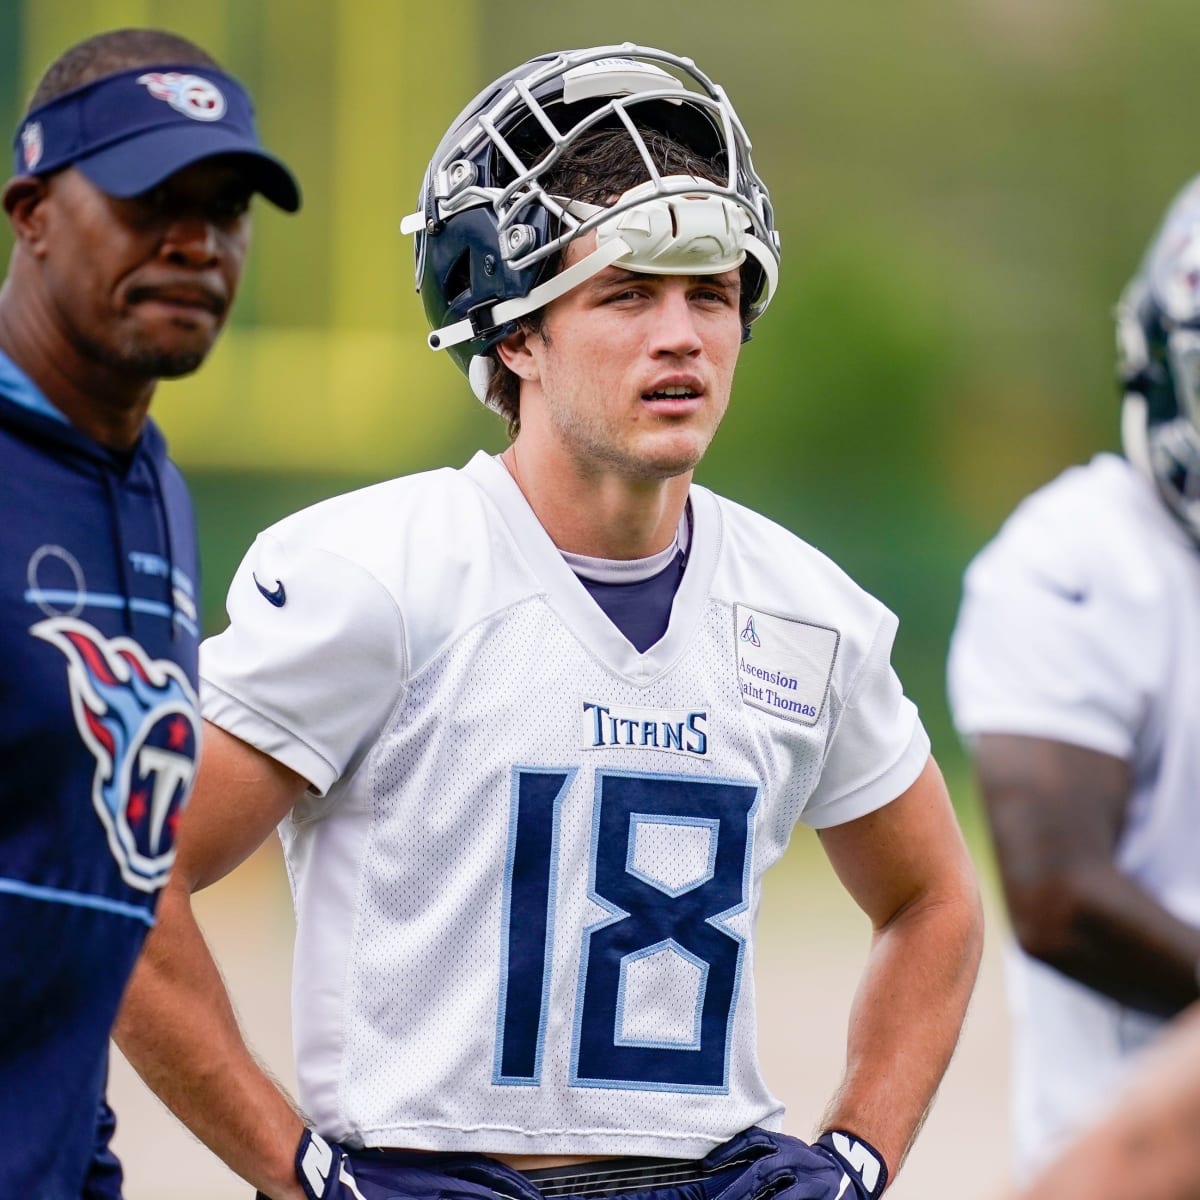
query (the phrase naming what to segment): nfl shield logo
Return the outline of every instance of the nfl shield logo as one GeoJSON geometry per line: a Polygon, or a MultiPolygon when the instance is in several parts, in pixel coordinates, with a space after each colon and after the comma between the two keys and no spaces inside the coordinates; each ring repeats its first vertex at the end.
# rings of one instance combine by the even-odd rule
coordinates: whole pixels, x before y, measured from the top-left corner
{"type": "Polygon", "coordinates": [[[39,122],[34,121],[27,124],[22,130],[20,136],[23,160],[26,170],[33,171],[41,160],[43,156],[43,145],[42,128],[39,122]]]}

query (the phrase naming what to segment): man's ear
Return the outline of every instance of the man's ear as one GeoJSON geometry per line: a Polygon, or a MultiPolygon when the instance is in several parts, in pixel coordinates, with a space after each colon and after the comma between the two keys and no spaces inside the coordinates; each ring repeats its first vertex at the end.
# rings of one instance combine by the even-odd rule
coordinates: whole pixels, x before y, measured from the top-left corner
{"type": "Polygon", "coordinates": [[[47,181],[43,178],[35,176],[18,176],[9,180],[3,191],[3,205],[18,240],[37,253],[45,238],[46,226],[46,215],[43,203],[49,193],[47,181]]]}
{"type": "Polygon", "coordinates": [[[522,327],[496,344],[495,348],[501,362],[518,377],[524,380],[535,380],[539,374],[536,361],[529,347],[530,339],[540,336],[536,330],[522,327]]]}

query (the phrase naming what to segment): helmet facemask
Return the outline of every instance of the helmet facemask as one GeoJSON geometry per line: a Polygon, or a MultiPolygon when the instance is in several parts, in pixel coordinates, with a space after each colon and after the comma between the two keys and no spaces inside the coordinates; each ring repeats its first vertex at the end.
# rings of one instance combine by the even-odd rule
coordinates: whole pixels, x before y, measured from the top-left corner
{"type": "Polygon", "coordinates": [[[1163,500],[1192,537],[1200,543],[1200,190],[1194,182],[1177,198],[1145,258],[1141,270],[1123,293],[1117,312],[1119,370],[1123,384],[1122,439],[1127,457],[1156,487],[1163,500]]]}

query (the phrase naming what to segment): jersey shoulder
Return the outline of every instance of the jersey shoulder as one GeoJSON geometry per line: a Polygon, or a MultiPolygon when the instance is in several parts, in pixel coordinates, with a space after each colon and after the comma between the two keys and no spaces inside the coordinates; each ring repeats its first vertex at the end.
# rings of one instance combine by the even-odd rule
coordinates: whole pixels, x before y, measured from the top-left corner
{"type": "Polygon", "coordinates": [[[743,505],[716,496],[721,513],[723,542],[721,558],[714,582],[714,596],[732,603],[753,604],[817,624],[831,623],[851,637],[871,639],[881,622],[895,618],[884,604],[854,581],[851,576],[826,554],[779,523],[743,505]]]}
{"type": "Polygon", "coordinates": [[[1139,607],[1156,601],[1174,562],[1194,552],[1149,483],[1125,460],[1113,454],[1100,454],[1084,465],[1071,467],[1021,501],[992,540],[981,550],[967,570],[967,588],[999,592],[1031,583],[1071,598],[1103,594],[1113,605],[1139,607]]]}
{"type": "Polygon", "coordinates": [[[758,619],[753,630],[747,628],[747,621],[763,616],[782,619],[785,624],[775,628],[789,641],[788,629],[825,630],[833,649],[834,664],[830,680],[836,694],[846,696],[853,688],[862,668],[870,661],[882,669],[888,663],[898,620],[885,604],[864,589],[827,555],[774,520],[735,502],[717,496],[722,525],[722,549],[713,584],[713,598],[734,608],[739,638],[749,641],[760,631],[758,619]]]}
{"type": "Polygon", "coordinates": [[[395,608],[404,629],[410,671],[414,673],[464,630],[535,592],[537,587],[505,526],[480,490],[463,469],[441,468],[379,483],[322,501],[291,515],[263,531],[247,559],[261,563],[267,580],[318,577],[327,589],[335,576],[343,581],[338,590],[353,605],[356,593],[365,611],[378,611],[380,604],[395,608]]]}
{"type": "Polygon", "coordinates": [[[263,530],[262,534],[287,547],[316,547],[366,565],[385,561],[397,538],[420,538],[424,530],[435,536],[471,518],[471,491],[454,468],[442,468],[395,478],[330,497],[292,513],[263,530]]]}

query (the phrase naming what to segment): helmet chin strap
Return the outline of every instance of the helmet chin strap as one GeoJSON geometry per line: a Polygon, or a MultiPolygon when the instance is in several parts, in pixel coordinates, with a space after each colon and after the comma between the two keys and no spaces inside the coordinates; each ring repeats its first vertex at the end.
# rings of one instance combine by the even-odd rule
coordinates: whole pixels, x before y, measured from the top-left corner
{"type": "Polygon", "coordinates": [[[1151,461],[1147,436],[1147,400],[1137,392],[1126,392],[1121,409],[1121,440],[1126,456],[1131,463],[1147,480],[1157,485],[1151,461]]]}
{"type": "MultiPolygon", "coordinates": [[[[596,249],[530,291],[527,295],[493,305],[487,319],[492,330],[547,305],[613,264],[630,271],[649,274],[691,276],[723,273],[741,266],[749,252],[761,265],[767,283],[760,309],[767,306],[778,284],[778,267],[773,253],[750,231],[749,217],[735,201],[706,191],[662,193],[663,186],[679,188],[686,183],[703,188],[704,181],[677,175],[649,181],[625,193],[609,208],[572,202],[568,208],[576,215],[588,215],[574,237],[596,230],[596,249]]],[[[479,332],[469,317],[433,332],[427,337],[430,349],[445,349],[478,336],[479,332]]]]}
{"type": "MultiPolygon", "coordinates": [[[[493,328],[514,320],[545,305],[574,288],[630,252],[630,248],[621,239],[613,239],[607,246],[599,248],[544,283],[532,289],[526,296],[501,302],[491,308],[489,323],[493,328]]],[[[427,340],[431,349],[436,350],[447,348],[478,336],[469,317],[430,333],[427,340]]]]}

